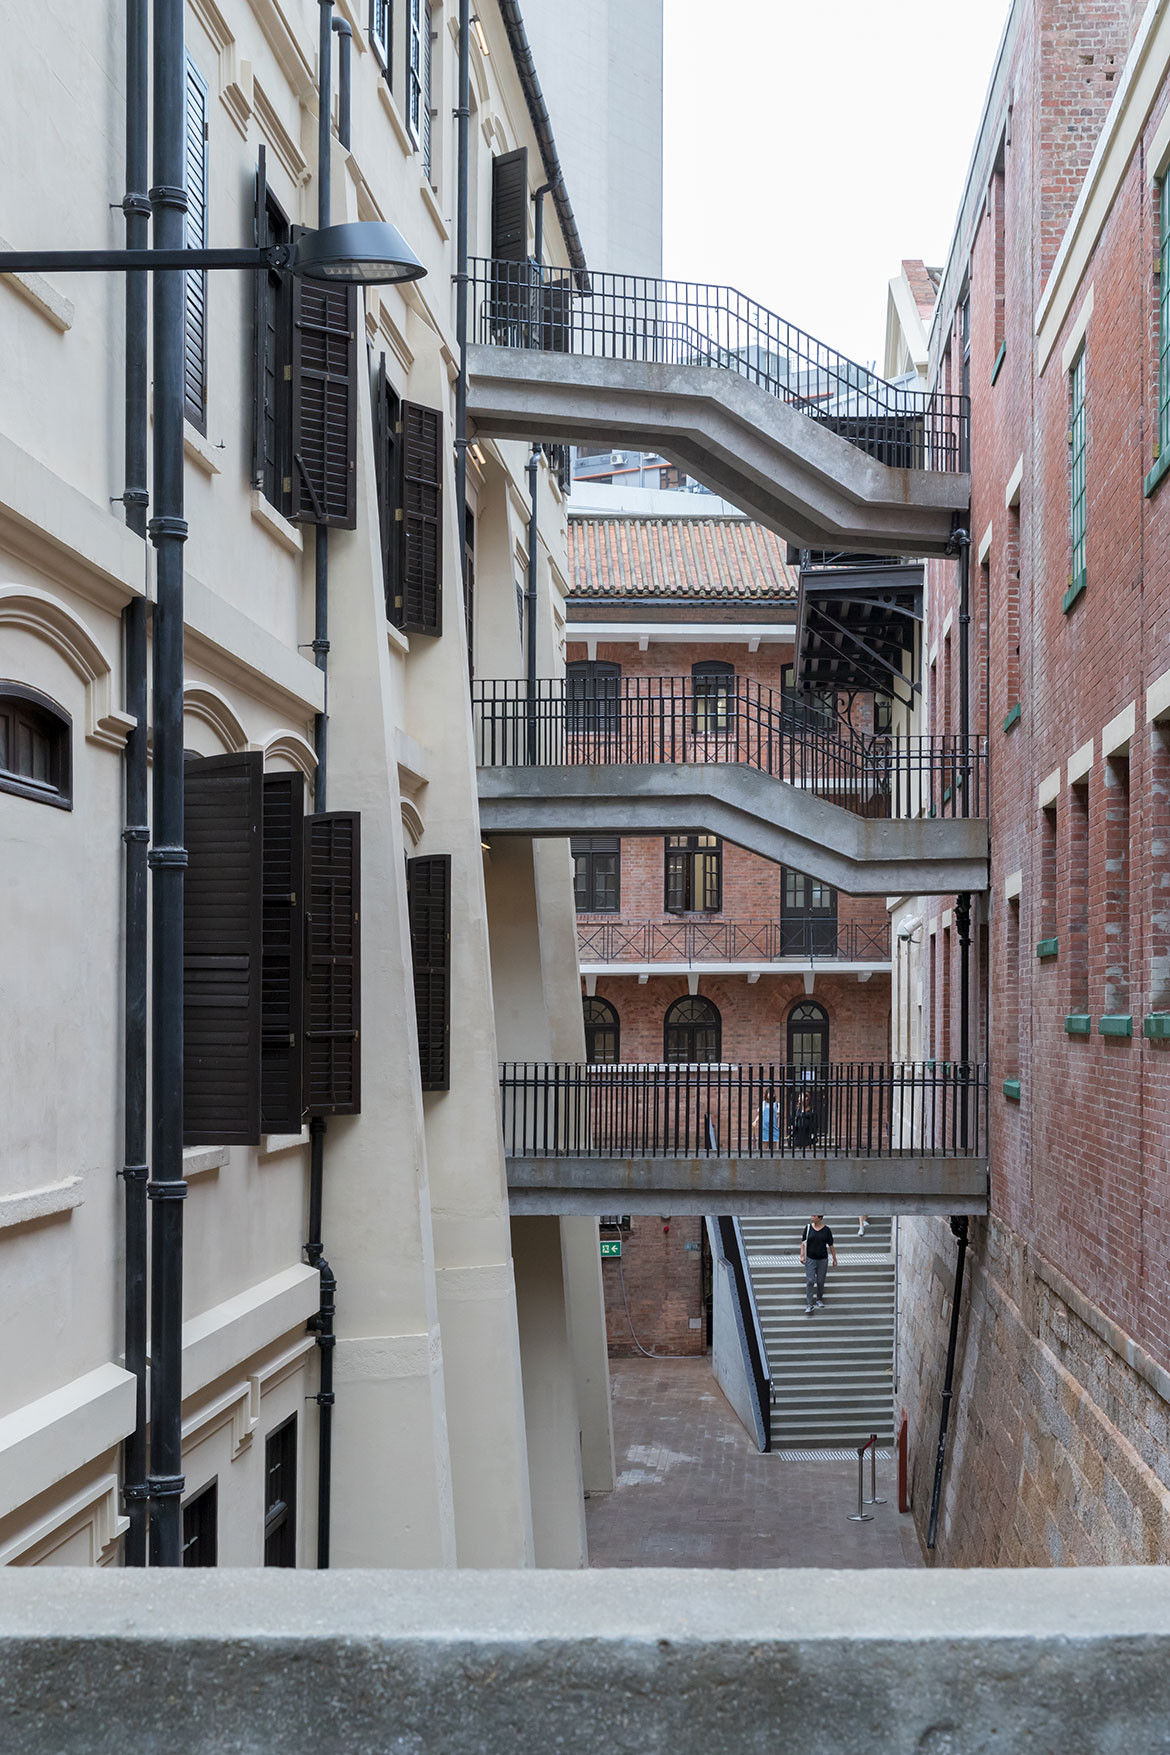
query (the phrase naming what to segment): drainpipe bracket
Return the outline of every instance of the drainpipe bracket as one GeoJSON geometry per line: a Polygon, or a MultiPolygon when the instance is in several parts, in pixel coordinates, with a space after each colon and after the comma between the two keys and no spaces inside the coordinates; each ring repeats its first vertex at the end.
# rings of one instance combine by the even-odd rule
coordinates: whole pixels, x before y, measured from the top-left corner
{"type": "Polygon", "coordinates": [[[155,185],[149,191],[150,208],[168,207],[185,213],[188,207],[187,192],[184,186],[155,185]]]}
{"type": "Polygon", "coordinates": [[[125,844],[145,844],[149,842],[149,828],[141,825],[126,826],[121,833],[121,838],[125,844]]]}
{"type": "Polygon", "coordinates": [[[121,1495],[124,1502],[148,1502],[151,1497],[151,1491],[147,1484],[124,1483],[121,1489],[121,1495]]]}
{"type": "Polygon", "coordinates": [[[152,542],[156,544],[163,538],[176,538],[182,541],[187,539],[189,526],[186,519],[172,516],[164,516],[151,519],[148,524],[148,534],[152,542]]]}
{"type": "Polygon", "coordinates": [[[149,218],[151,214],[151,202],[148,195],[140,192],[127,192],[120,205],[122,211],[127,218],[137,216],[149,218]]]}
{"type": "Polygon", "coordinates": [[[163,845],[151,848],[148,853],[148,864],[152,869],[165,868],[186,868],[188,864],[188,853],[184,847],[168,846],[163,845]]]}
{"type": "Polygon", "coordinates": [[[149,1166],[144,1163],[125,1164],[119,1171],[118,1175],[127,1182],[146,1182],[149,1176],[149,1166]]]}
{"type": "Polygon", "coordinates": [[[185,1488],[186,1478],[184,1474],[164,1476],[148,1475],[148,1484],[144,1497],[155,1499],[181,1498],[185,1488]]]}
{"type": "Polygon", "coordinates": [[[147,1182],[147,1192],[149,1200],[159,1200],[168,1199],[178,1201],[186,1200],[188,1193],[188,1185],[185,1179],[152,1179],[147,1182]]]}

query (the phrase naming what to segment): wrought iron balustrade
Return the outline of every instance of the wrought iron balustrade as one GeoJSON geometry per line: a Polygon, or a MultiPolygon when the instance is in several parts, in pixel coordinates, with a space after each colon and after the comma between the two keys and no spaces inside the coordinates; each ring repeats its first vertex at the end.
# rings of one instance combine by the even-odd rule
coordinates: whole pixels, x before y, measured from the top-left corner
{"type": "Polygon", "coordinates": [[[613,916],[601,918],[577,918],[578,953],[582,963],[610,964],[734,962],[772,963],[789,959],[861,962],[888,962],[890,958],[890,930],[888,921],[874,926],[816,920],[723,921],[633,921],[613,916]]]}
{"type": "Polygon", "coordinates": [[[473,340],[484,345],[669,365],[702,365],[730,371],[752,382],[889,466],[953,473],[968,469],[969,398],[896,387],[731,287],[592,271],[586,278],[530,261],[516,262],[476,258],[470,264],[473,340]]]}
{"type": "Polygon", "coordinates": [[[623,766],[637,764],[737,764],[750,766],[865,817],[977,817],[985,814],[985,737],[863,735],[842,721],[812,725],[791,711],[781,694],[746,677],[731,678],[714,694],[704,679],[602,676],[537,680],[534,695],[525,680],[477,680],[472,684],[479,766],[623,766]]]}
{"type": "Polygon", "coordinates": [[[524,1158],[632,1158],[983,1157],[986,1152],[987,1067],[980,1065],[862,1062],[803,1068],[794,1065],[510,1063],[500,1069],[505,1148],[509,1156],[524,1158]]]}

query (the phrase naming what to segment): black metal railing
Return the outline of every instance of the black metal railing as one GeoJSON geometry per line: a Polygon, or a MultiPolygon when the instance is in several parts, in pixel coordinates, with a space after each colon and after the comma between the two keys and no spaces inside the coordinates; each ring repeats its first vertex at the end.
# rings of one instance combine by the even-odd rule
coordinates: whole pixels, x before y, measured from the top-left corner
{"type": "Polygon", "coordinates": [[[708,284],[591,271],[586,288],[571,272],[524,262],[478,259],[470,262],[474,340],[485,345],[670,365],[703,365],[727,370],[747,379],[889,466],[954,473],[968,469],[969,398],[896,387],[732,288],[708,284]]]}
{"type": "Polygon", "coordinates": [[[473,696],[479,766],[608,766],[644,764],[734,764],[752,767],[866,817],[978,817],[985,813],[986,737],[863,735],[839,719],[826,726],[810,724],[789,710],[781,694],[746,677],[735,677],[714,695],[704,678],[603,676],[537,680],[534,696],[525,680],[475,680],[473,696]]]}
{"type": "Polygon", "coordinates": [[[615,915],[598,918],[577,917],[578,954],[581,962],[608,964],[734,962],[772,963],[790,959],[887,963],[890,959],[890,929],[888,921],[874,926],[811,919],[755,921],[694,921],[625,920],[615,915]]]}
{"type": "Polygon", "coordinates": [[[805,1068],[788,1065],[508,1063],[500,1070],[505,1146],[509,1156],[549,1158],[712,1157],[952,1157],[985,1155],[987,1071],[983,1065],[862,1062],[805,1068]]]}

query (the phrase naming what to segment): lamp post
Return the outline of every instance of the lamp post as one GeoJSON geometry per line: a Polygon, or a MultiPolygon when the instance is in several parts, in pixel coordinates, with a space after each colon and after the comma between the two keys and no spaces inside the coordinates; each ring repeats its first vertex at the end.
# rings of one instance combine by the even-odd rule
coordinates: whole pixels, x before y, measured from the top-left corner
{"type": "Polygon", "coordinates": [[[151,1559],[158,1566],[182,1565],[181,1355],[183,1200],[183,1003],[184,805],[182,723],[184,608],[183,426],[182,373],[185,322],[184,286],[174,275],[191,269],[259,271],[282,266],[309,280],[360,285],[391,284],[419,278],[426,272],[396,228],[384,222],[356,222],[305,232],[293,246],[192,249],[183,248],[186,202],[184,185],[182,55],[173,55],[175,7],[181,39],[182,0],[161,0],[158,9],[168,27],[155,32],[154,249],[0,251],[0,273],[151,272],[154,276],[154,504],[148,530],[157,555],[153,627],[154,737],[152,846],[148,857],[152,875],[151,1168],[147,1189],[152,1206],[151,1325],[151,1448],[148,1484],[153,1520],[151,1559]]]}

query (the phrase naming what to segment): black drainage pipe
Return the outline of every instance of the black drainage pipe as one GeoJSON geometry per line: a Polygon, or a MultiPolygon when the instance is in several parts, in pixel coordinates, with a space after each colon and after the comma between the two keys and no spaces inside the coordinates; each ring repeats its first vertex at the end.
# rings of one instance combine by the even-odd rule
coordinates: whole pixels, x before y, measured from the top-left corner
{"type": "Polygon", "coordinates": [[[937,1534],[950,1412],[953,1398],[953,1382],[960,1316],[966,1251],[968,1243],[968,1219],[964,1214],[950,1218],[951,1229],[958,1241],[947,1354],[932,1497],[926,1544],[928,1550],[934,1550],[937,1534]]]}
{"type": "MultiPolygon", "coordinates": [[[[129,602],[122,614],[125,711],[137,721],[125,748],[123,1115],[124,1247],[124,1363],[136,1382],[134,1429],[123,1445],[123,1499],[128,1526],[122,1550],[125,1565],[144,1567],[147,1559],[149,1512],[147,1477],[147,1027],[148,931],[147,602],[143,595],[129,602]]],[[[147,274],[129,272],[125,277],[125,339],[124,504],[126,525],[145,540],[147,527],[147,274]]],[[[148,150],[148,0],[126,0],[126,192],[123,203],[127,249],[142,249],[149,245],[148,150]]]]}

